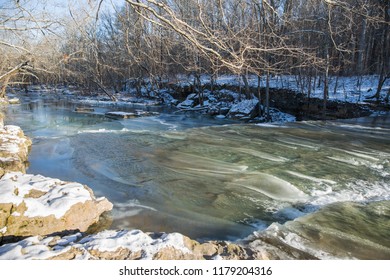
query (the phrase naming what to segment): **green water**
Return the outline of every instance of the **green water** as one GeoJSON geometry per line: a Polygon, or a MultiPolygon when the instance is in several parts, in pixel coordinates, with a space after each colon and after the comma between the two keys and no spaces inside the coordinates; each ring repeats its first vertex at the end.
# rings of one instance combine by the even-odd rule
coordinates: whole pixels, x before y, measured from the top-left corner
{"type": "Polygon", "coordinates": [[[273,126],[231,124],[210,118],[179,114],[154,108],[163,112],[158,116],[125,120],[108,119],[102,114],[113,108],[97,107],[94,114],[80,114],[73,112],[74,104],[26,100],[22,105],[10,107],[7,112],[7,122],[21,126],[34,142],[30,157],[29,173],[37,173],[66,180],[78,181],[89,185],[97,196],[105,196],[114,203],[111,228],[138,228],[145,231],[179,232],[198,239],[241,239],[256,231],[256,237],[271,244],[281,243],[307,252],[314,257],[335,258],[390,258],[390,201],[390,115],[338,122],[310,122],[273,126]]]}

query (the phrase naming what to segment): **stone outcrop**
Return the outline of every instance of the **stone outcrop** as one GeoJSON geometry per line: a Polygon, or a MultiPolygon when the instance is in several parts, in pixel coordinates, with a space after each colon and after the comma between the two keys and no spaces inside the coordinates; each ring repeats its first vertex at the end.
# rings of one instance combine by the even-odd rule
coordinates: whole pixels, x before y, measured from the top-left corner
{"type": "Polygon", "coordinates": [[[164,234],[166,233],[145,233],[139,230],[130,230],[132,231],[123,230],[119,231],[108,230],[95,234],[84,237],[81,233],[63,237],[58,236],[44,237],[34,236],[15,243],[3,245],[0,249],[0,259],[58,259],[62,260],[81,259],[127,260],[139,260],[143,259],[162,260],[194,260],[217,259],[231,260],[252,259],[262,256],[239,245],[227,242],[215,242],[199,243],[184,236],[178,233],[164,234]],[[36,248],[39,248],[39,254],[31,254],[31,252],[37,251],[36,248]]]}
{"type": "Polygon", "coordinates": [[[88,227],[97,222],[101,214],[112,209],[112,204],[105,198],[96,199],[90,189],[86,186],[76,183],[71,183],[38,175],[23,174],[19,172],[9,172],[4,175],[0,181],[0,235],[7,237],[11,236],[15,237],[37,235],[45,235],[70,230],[86,231],[88,227]]]}
{"type": "Polygon", "coordinates": [[[28,159],[28,154],[32,143],[30,139],[24,135],[23,131],[17,126],[9,125],[4,126],[1,120],[0,127],[0,176],[9,171],[18,171],[25,172],[28,159]]]}
{"type": "Polygon", "coordinates": [[[247,100],[244,100],[237,103],[232,106],[228,114],[229,117],[236,119],[251,119],[257,116],[259,111],[259,101],[256,99],[251,99],[247,100]]]}

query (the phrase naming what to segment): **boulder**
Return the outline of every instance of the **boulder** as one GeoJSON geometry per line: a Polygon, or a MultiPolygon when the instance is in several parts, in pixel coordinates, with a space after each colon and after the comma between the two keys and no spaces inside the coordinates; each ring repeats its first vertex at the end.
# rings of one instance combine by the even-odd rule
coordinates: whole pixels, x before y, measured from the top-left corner
{"type": "Polygon", "coordinates": [[[233,105],[230,110],[228,114],[229,117],[236,119],[251,119],[257,116],[258,115],[259,101],[256,99],[251,99],[247,100],[244,100],[233,105]]]}
{"type": "Polygon", "coordinates": [[[4,174],[0,181],[0,236],[7,237],[15,237],[37,235],[44,235],[71,230],[86,231],[90,226],[98,221],[101,214],[112,209],[112,205],[107,199],[103,198],[96,199],[91,190],[87,186],[77,183],[65,182],[58,179],[54,179],[38,175],[24,174],[20,172],[11,172],[4,174]]]}
{"type": "Polygon", "coordinates": [[[0,126],[0,171],[1,175],[8,171],[18,171],[25,172],[28,159],[28,154],[32,143],[30,139],[24,135],[23,131],[19,127],[11,125],[5,126],[0,126]]]}

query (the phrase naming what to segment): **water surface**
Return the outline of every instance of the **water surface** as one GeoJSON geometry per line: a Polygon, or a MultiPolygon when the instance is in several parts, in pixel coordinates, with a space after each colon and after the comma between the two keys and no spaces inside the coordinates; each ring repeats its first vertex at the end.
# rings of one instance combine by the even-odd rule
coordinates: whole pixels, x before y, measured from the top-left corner
{"type": "Polygon", "coordinates": [[[277,238],[290,245],[297,243],[308,251],[319,252],[324,256],[346,258],[390,258],[390,140],[390,115],[334,122],[308,122],[269,126],[237,124],[205,117],[172,112],[155,107],[145,109],[162,112],[159,116],[122,120],[106,118],[104,112],[114,109],[96,106],[94,113],[82,114],[74,112],[74,104],[38,99],[30,99],[17,106],[10,106],[7,111],[7,123],[19,125],[33,141],[28,173],[37,173],[66,180],[78,181],[90,186],[98,196],[105,196],[114,204],[112,228],[137,228],[147,231],[179,232],[198,239],[240,239],[256,231],[277,238]]]}

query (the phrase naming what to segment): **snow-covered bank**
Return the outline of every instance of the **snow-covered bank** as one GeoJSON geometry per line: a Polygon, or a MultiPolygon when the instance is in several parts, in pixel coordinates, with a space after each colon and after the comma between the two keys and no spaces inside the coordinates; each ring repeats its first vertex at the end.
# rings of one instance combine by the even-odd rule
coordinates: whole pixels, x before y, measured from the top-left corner
{"type": "MultiPolygon", "coordinates": [[[[270,81],[270,110],[268,111],[265,104],[265,77],[247,76],[250,99],[245,96],[245,86],[242,81],[242,77],[233,75],[222,75],[218,77],[211,84],[211,77],[207,75],[201,75],[201,85],[194,86],[194,77],[183,75],[162,83],[159,89],[153,88],[146,78],[142,90],[142,95],[135,95],[134,90],[130,88],[123,92],[113,94],[118,101],[117,106],[128,104],[143,104],[147,106],[162,104],[171,106],[183,112],[191,111],[210,115],[216,118],[229,118],[255,122],[288,122],[297,120],[351,118],[370,115],[370,110],[389,110],[389,105],[385,102],[389,98],[390,88],[390,79],[386,80],[379,94],[379,103],[373,104],[377,100],[372,98],[376,91],[379,77],[374,75],[358,77],[330,77],[329,86],[327,111],[324,115],[323,108],[324,84],[321,77],[299,77],[291,75],[271,76],[270,81]],[[260,86],[261,97],[258,96],[258,86],[260,86]]],[[[96,99],[81,98],[80,102],[87,104],[97,104],[96,99]]],[[[107,96],[96,97],[105,104],[112,103],[107,96]]],[[[69,90],[64,92],[69,95],[69,90]]]]}
{"type": "Polygon", "coordinates": [[[80,233],[63,237],[55,236],[46,238],[37,236],[28,238],[17,243],[3,245],[0,249],[0,259],[112,259],[125,259],[129,260],[152,259],[166,260],[179,259],[210,259],[215,258],[238,259],[248,259],[250,256],[246,253],[244,249],[236,245],[224,243],[208,243],[200,244],[178,233],[165,234],[147,233],[137,230],[126,231],[128,230],[117,231],[107,230],[96,234],[83,237],[80,233]]]}
{"type": "Polygon", "coordinates": [[[111,210],[113,205],[105,198],[96,199],[89,188],[78,183],[72,183],[36,175],[25,174],[18,172],[8,172],[0,179],[0,227],[2,230],[1,235],[4,237],[15,237],[37,235],[43,235],[70,230],[75,230],[86,231],[93,224],[98,222],[100,215],[104,212],[111,210]]]}
{"type": "MultiPolygon", "coordinates": [[[[365,76],[344,76],[338,77],[334,76],[329,78],[329,100],[354,103],[363,102],[374,95],[378,85],[379,75],[367,75],[365,76]]],[[[311,77],[311,83],[309,83],[309,77],[304,76],[300,78],[298,76],[290,75],[275,75],[270,77],[269,84],[270,88],[279,89],[286,89],[307,95],[310,87],[310,97],[323,99],[324,89],[324,84],[321,77],[311,77]]],[[[221,75],[216,78],[214,82],[216,86],[227,86],[244,87],[241,76],[229,75],[221,75]]],[[[385,99],[390,89],[390,79],[387,79],[382,88],[380,94],[380,99],[385,99]]],[[[249,75],[248,78],[248,85],[253,88],[258,88],[258,77],[249,75]]],[[[178,79],[182,85],[189,85],[193,81],[193,77],[181,76],[178,79]]],[[[202,75],[201,80],[202,84],[211,84],[211,77],[208,75],[202,75]]],[[[260,82],[260,87],[266,87],[266,77],[261,77],[260,82]]]]}
{"type": "Polygon", "coordinates": [[[314,256],[290,247],[289,252],[285,252],[276,246],[271,245],[259,240],[234,243],[223,241],[212,241],[200,243],[178,233],[145,233],[139,230],[121,230],[117,231],[107,230],[96,234],[85,236],[79,233],[62,237],[58,236],[43,237],[39,236],[30,237],[16,243],[6,244],[0,247],[0,260],[26,260],[30,259],[47,260],[59,259],[64,260],[94,260],[98,259],[111,260],[246,260],[283,259],[312,259],[314,256]]]}
{"type": "Polygon", "coordinates": [[[0,139],[0,172],[0,238],[18,237],[36,235],[43,235],[70,230],[86,231],[88,227],[97,222],[101,214],[112,209],[112,204],[105,198],[96,199],[91,189],[78,183],[71,183],[38,175],[24,174],[31,140],[27,138],[19,127],[9,125],[3,127],[1,118],[0,139]]]}

